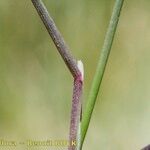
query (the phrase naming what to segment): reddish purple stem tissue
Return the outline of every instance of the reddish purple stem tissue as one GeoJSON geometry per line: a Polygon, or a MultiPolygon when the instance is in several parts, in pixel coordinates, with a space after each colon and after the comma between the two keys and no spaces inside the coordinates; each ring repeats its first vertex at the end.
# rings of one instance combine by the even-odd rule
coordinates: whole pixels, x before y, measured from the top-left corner
{"type": "Polygon", "coordinates": [[[70,144],[68,150],[75,150],[77,146],[80,143],[77,143],[78,141],[78,139],[80,135],[78,135],[80,120],[82,118],[80,118],[82,114],[81,115],[82,111],[82,103],[81,99],[83,86],[84,74],[84,68],[82,62],[83,61],[78,61],[78,64],[77,65],[79,69],[80,73],[75,79],[74,77],[74,86],[73,90],[72,107],[71,115],[70,130],[70,135],[69,140],[70,138],[70,144]],[[74,145],[75,142],[76,144],[74,145]]]}
{"type": "Polygon", "coordinates": [[[76,145],[75,142],[77,142],[80,137],[80,133],[78,136],[79,127],[81,112],[81,99],[83,84],[83,65],[81,61],[76,62],[76,61],[72,55],[71,54],[68,46],[65,42],[59,31],[56,26],[55,23],[49,14],[42,0],[31,0],[39,15],[45,26],[55,45],[58,51],[62,57],[64,61],[71,73],[74,79],[73,97],[72,101],[71,120],[70,125],[70,129],[69,140],[70,144],[68,148],[70,150],[74,150],[76,149],[76,145]]]}
{"type": "Polygon", "coordinates": [[[72,107],[71,117],[70,130],[70,143],[69,150],[74,150],[76,149],[78,138],[77,140],[78,136],[77,138],[78,134],[78,130],[80,121],[81,108],[82,110],[81,106],[81,102],[82,88],[83,84],[82,75],[79,75],[78,77],[74,79],[74,87],[73,92],[72,107]],[[74,142],[76,143],[74,146],[74,142]]]}

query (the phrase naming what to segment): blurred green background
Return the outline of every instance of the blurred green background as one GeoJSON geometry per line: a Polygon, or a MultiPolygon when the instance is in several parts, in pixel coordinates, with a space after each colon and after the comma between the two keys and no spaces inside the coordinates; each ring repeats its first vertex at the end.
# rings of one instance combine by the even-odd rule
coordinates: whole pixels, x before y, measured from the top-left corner
{"type": "MultiPolygon", "coordinates": [[[[41,140],[50,139],[68,139],[71,104],[72,88],[73,80],[57,51],[30,0],[0,0],[0,139],[14,140],[19,141],[29,139],[41,140]]],[[[84,150],[98,149],[105,150],[138,150],[150,143],[150,79],[150,0],[129,0],[124,3],[123,9],[115,38],[98,98],[84,146],[84,150]]],[[[102,45],[111,14],[114,0],[43,0],[54,19],[63,36],[70,47],[74,56],[83,61],[85,69],[85,77],[84,94],[83,99],[85,105],[96,67],[102,45]]],[[[27,149],[21,146],[15,149],[27,149]]],[[[10,149],[7,147],[0,147],[0,149],[10,149]]],[[[49,147],[50,150],[62,148],[57,148],[49,147]]]]}

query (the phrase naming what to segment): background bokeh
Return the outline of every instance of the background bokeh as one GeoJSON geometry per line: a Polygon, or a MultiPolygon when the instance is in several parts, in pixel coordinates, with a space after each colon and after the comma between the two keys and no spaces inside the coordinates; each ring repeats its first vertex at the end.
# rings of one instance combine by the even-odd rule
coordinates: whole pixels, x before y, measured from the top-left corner
{"type": "MultiPolygon", "coordinates": [[[[19,141],[29,139],[41,140],[50,139],[68,139],[70,110],[71,108],[72,84],[73,80],[69,72],[63,62],[42,23],[30,0],[0,0],[0,139],[14,140],[19,141]]],[[[150,0],[125,0],[115,39],[109,59],[96,105],[83,149],[86,150],[138,150],[150,143],[150,62],[150,0]]],[[[84,94],[83,99],[85,104],[95,71],[100,52],[112,10],[114,0],[43,0],[49,10],[66,41],[70,47],[73,54],[77,59],[81,59],[84,63],[85,71],[85,77],[84,94]]],[[[23,150],[27,147],[19,146],[15,149],[23,150]]],[[[0,147],[0,149],[10,149],[7,147],[0,147]]],[[[62,148],[51,147],[50,150],[62,148]]]]}

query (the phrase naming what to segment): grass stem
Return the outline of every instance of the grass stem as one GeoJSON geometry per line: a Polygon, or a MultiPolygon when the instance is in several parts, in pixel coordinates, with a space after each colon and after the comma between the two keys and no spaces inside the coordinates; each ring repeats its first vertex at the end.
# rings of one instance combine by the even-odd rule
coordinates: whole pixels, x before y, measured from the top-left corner
{"type": "Polygon", "coordinates": [[[81,105],[81,99],[83,83],[83,65],[81,61],[76,61],[71,54],[69,48],[65,42],[62,36],[56,26],[53,20],[49,14],[42,0],[31,0],[39,15],[45,26],[55,45],[58,51],[62,57],[67,66],[71,73],[74,79],[73,91],[72,106],[71,114],[70,129],[69,138],[70,146],[69,144],[68,150],[76,150],[76,145],[71,145],[72,141],[76,142],[81,138],[80,129],[80,123],[81,105]]]}
{"type": "Polygon", "coordinates": [[[43,0],[31,0],[38,13],[46,28],[54,43],[58,51],[62,57],[67,66],[74,78],[78,76],[79,76],[80,72],[77,65],[77,61],[75,60],[71,54],[68,46],[64,40],[61,34],[55,24],[55,23],[52,18],[49,14],[43,2],[41,1],[43,0]]]}
{"type": "Polygon", "coordinates": [[[92,84],[89,95],[86,107],[85,108],[82,119],[81,132],[81,150],[89,125],[90,121],[95,104],[99,90],[102,80],[105,69],[107,62],[108,58],[112,45],[113,41],[117,26],[118,23],[121,10],[124,0],[115,0],[115,3],[112,14],[110,21],[110,23],[106,34],[103,46],[101,52],[98,64],[94,78],[92,84]]]}

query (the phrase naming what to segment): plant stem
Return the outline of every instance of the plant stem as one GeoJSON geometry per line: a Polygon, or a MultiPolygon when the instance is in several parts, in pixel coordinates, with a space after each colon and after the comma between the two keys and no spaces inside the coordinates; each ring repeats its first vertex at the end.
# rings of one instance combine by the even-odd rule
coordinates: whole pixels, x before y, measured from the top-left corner
{"type": "Polygon", "coordinates": [[[87,104],[85,108],[85,110],[83,114],[82,120],[81,131],[81,150],[83,145],[83,144],[89,125],[90,121],[95,104],[99,90],[102,80],[105,69],[107,62],[108,58],[112,45],[113,41],[117,26],[118,23],[121,10],[124,0],[116,0],[115,3],[113,10],[112,16],[110,22],[105,38],[104,42],[100,56],[98,64],[94,78],[92,84],[88,99],[87,104]]]}
{"type": "Polygon", "coordinates": [[[81,128],[81,123],[80,123],[82,115],[82,104],[81,99],[83,87],[84,75],[84,68],[82,62],[83,61],[78,61],[78,67],[81,73],[81,75],[74,79],[74,86],[73,93],[72,110],[71,114],[70,131],[70,135],[69,140],[70,138],[70,144],[68,148],[68,150],[80,150],[81,130],[80,132],[81,128]],[[72,143],[74,140],[76,144],[74,145],[72,145],[72,143]]]}
{"type": "Polygon", "coordinates": [[[77,140],[80,139],[80,135],[81,136],[79,131],[80,129],[80,120],[81,106],[81,102],[82,88],[83,82],[81,77],[79,77],[75,79],[74,82],[73,96],[72,109],[71,116],[71,120],[70,125],[71,123],[70,134],[70,144],[68,150],[76,150],[78,145],[78,142],[81,142],[77,140]],[[76,143],[75,145],[72,144],[74,140],[75,144],[76,143]]]}
{"type": "Polygon", "coordinates": [[[78,137],[80,140],[80,133],[78,132],[80,127],[80,123],[81,105],[81,99],[83,83],[83,65],[81,61],[78,61],[78,62],[74,59],[69,50],[69,48],[65,42],[59,31],[56,26],[53,20],[50,16],[46,8],[41,0],[31,0],[38,13],[46,28],[54,43],[56,47],[63,59],[71,73],[74,78],[73,96],[72,101],[72,107],[71,116],[70,127],[69,140],[70,144],[68,148],[70,150],[74,150],[78,149],[77,146],[78,145],[72,145],[73,143],[78,141],[78,137]]]}
{"type": "Polygon", "coordinates": [[[67,44],[65,42],[61,34],[57,28],[54,21],[53,20],[49,14],[45,6],[41,0],[31,0],[38,13],[46,28],[54,43],[58,51],[62,57],[66,64],[68,68],[72,74],[74,78],[80,75],[81,74],[78,68],[76,60],[74,59],[69,50],[69,48],[67,44]]]}

